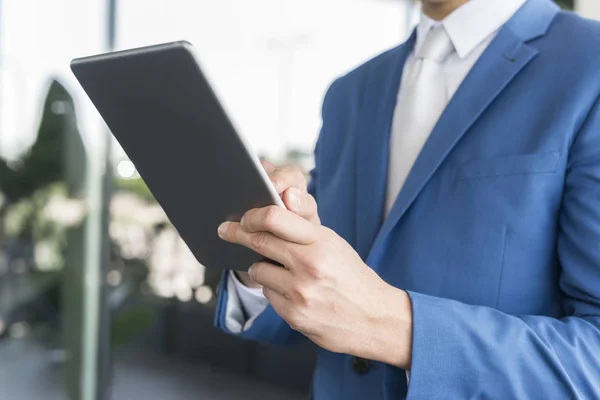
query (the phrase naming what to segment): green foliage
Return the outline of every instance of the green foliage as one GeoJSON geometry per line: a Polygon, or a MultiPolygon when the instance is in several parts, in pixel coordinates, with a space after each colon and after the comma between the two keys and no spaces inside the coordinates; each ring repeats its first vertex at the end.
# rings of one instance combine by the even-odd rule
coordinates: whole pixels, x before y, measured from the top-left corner
{"type": "Polygon", "coordinates": [[[35,244],[37,252],[40,256],[37,265],[43,269],[61,269],[64,263],[64,251],[66,247],[66,226],[46,215],[44,211],[51,200],[65,199],[81,190],[85,181],[85,149],[77,128],[74,101],[63,85],[54,79],[50,84],[44,103],[42,115],[36,139],[29,151],[16,162],[9,163],[0,158],[0,192],[3,198],[3,203],[0,207],[0,244],[4,242],[5,237],[18,238],[21,242],[35,244]]]}
{"type": "Polygon", "coordinates": [[[62,202],[67,201],[65,183],[56,183],[47,186],[37,191],[29,198],[24,198],[13,204],[7,210],[4,223],[6,238],[21,238],[24,242],[33,243],[38,250],[43,249],[43,256],[40,260],[36,256],[36,266],[41,270],[54,270],[61,269],[64,263],[64,255],[67,245],[67,231],[69,227],[64,221],[56,220],[44,210],[52,202],[62,202]]]}
{"type": "Polygon", "coordinates": [[[9,237],[21,237],[26,235],[25,229],[29,224],[35,212],[34,205],[31,199],[22,199],[11,206],[8,210],[5,216],[4,227],[5,225],[5,234],[9,237]]]}
{"type": "Polygon", "coordinates": [[[123,191],[127,192],[132,193],[147,201],[151,202],[155,202],[154,196],[148,188],[144,181],[141,178],[127,179],[116,178],[114,182],[116,192],[117,191],[123,191]]]}
{"type": "Polygon", "coordinates": [[[111,337],[112,345],[114,348],[123,346],[135,340],[138,336],[151,327],[151,325],[155,322],[156,316],[155,310],[149,306],[141,306],[133,309],[125,310],[120,311],[113,319],[111,327],[111,337]]]}
{"type": "MultiPolygon", "coordinates": [[[[84,152],[83,144],[77,131],[76,124],[74,103],[72,98],[63,86],[57,81],[52,81],[46,99],[36,141],[28,152],[17,162],[10,164],[0,158],[0,190],[3,194],[7,203],[15,203],[22,199],[32,197],[35,192],[49,184],[62,181],[66,177],[67,141],[77,141],[78,152],[84,152]]],[[[76,169],[82,174],[84,169],[80,167],[76,169]]],[[[79,176],[79,183],[83,182],[83,177],[79,176]]]]}

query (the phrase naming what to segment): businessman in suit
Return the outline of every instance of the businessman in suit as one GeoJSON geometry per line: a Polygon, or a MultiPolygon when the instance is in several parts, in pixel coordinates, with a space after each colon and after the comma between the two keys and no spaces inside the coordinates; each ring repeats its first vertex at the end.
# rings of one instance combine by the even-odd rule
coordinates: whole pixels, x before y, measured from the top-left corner
{"type": "Polygon", "coordinates": [[[600,24],[563,12],[549,0],[423,0],[423,17],[409,41],[373,59],[332,83],[323,102],[323,127],[315,150],[315,168],[308,186],[297,169],[265,166],[289,210],[270,207],[248,211],[240,223],[224,222],[217,233],[224,239],[250,248],[282,264],[284,268],[265,263],[253,264],[249,275],[224,273],[215,323],[224,330],[244,338],[285,345],[307,337],[320,347],[311,392],[314,399],[455,399],[478,398],[509,399],[600,399],[600,50],[600,24]]]}

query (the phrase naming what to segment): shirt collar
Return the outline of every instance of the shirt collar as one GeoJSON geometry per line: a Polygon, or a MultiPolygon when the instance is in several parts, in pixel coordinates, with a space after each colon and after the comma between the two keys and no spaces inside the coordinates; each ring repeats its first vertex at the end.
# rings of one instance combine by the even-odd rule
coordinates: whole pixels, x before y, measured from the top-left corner
{"type": "Polygon", "coordinates": [[[415,47],[415,51],[421,47],[428,32],[438,24],[442,24],[446,30],[455,48],[458,55],[461,59],[466,57],[480,44],[500,29],[516,12],[527,0],[470,0],[447,17],[441,21],[435,21],[422,13],[417,30],[417,41],[415,47]]]}

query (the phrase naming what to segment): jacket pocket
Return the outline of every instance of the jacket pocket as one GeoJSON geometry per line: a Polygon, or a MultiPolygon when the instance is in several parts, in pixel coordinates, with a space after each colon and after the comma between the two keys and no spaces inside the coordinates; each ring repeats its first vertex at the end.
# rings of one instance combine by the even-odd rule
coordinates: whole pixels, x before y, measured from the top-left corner
{"type": "Polygon", "coordinates": [[[559,164],[560,156],[559,152],[549,152],[545,153],[528,154],[505,156],[483,159],[474,160],[458,165],[456,180],[462,180],[477,179],[491,177],[534,174],[551,173],[556,173],[559,164]]]}

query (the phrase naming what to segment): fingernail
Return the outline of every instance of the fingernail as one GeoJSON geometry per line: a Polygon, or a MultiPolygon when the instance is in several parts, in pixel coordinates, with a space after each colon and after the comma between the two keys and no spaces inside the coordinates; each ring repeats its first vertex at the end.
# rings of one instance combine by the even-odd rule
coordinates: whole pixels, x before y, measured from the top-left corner
{"type": "Polygon", "coordinates": [[[299,209],[301,202],[301,197],[300,190],[296,188],[290,188],[288,192],[289,192],[289,196],[290,206],[293,210],[295,210],[299,209]]]}
{"type": "Polygon", "coordinates": [[[218,235],[222,238],[224,237],[229,225],[229,222],[223,222],[218,228],[218,235]]]}
{"type": "Polygon", "coordinates": [[[248,270],[248,273],[251,279],[253,279],[254,269],[254,263],[253,266],[252,264],[248,270]]]}

